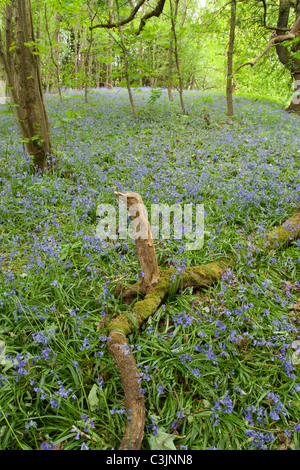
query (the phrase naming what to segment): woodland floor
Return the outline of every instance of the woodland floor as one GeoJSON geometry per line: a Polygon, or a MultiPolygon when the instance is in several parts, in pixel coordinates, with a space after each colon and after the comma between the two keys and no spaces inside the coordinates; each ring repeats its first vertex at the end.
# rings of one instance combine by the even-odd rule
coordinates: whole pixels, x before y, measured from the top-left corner
{"type": "Polygon", "coordinates": [[[166,92],[154,93],[146,89],[133,91],[140,117],[135,121],[131,114],[126,89],[101,89],[89,93],[89,102],[85,105],[82,92],[65,92],[61,103],[56,95],[45,97],[52,128],[53,147],[59,157],[55,169],[42,177],[31,175],[15,120],[5,106],[0,106],[0,427],[0,449],[118,449],[127,419],[119,373],[106,347],[107,325],[114,314],[131,312],[114,293],[116,284],[131,285],[141,276],[133,240],[100,241],[96,235],[96,209],[101,202],[119,206],[113,191],[139,192],[149,210],[152,203],[205,204],[205,243],[199,251],[185,251],[185,240],[157,240],[156,251],[160,268],[175,266],[179,278],[185,267],[209,263],[230,253],[238,260],[234,270],[229,270],[220,283],[203,291],[188,288],[179,295],[169,295],[153,317],[128,338],[139,369],[146,407],[146,427],[142,449],[166,448],[171,449],[300,449],[300,331],[300,239],[283,249],[271,250],[263,256],[255,257],[245,247],[290,217],[300,202],[300,117],[286,113],[276,102],[235,96],[234,104],[236,116],[232,121],[227,120],[225,96],[194,91],[184,93],[188,116],[181,115],[177,96],[174,104],[168,101],[166,92]]]}

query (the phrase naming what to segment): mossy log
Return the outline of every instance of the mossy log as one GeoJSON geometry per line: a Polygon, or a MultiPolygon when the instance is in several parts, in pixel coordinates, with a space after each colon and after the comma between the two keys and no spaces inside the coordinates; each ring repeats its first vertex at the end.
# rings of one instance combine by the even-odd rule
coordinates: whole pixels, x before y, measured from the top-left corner
{"type": "Polygon", "coordinates": [[[271,231],[264,237],[260,241],[259,245],[261,249],[269,250],[285,246],[290,243],[290,241],[294,239],[300,235],[300,204],[291,217],[285,221],[282,225],[277,227],[271,231]]]}
{"type": "MultiPolygon", "coordinates": [[[[179,283],[180,290],[187,288],[185,287],[201,288],[210,286],[219,280],[221,275],[225,271],[223,270],[234,266],[234,260],[219,260],[219,261],[206,264],[206,265],[190,267],[186,268],[185,272],[175,281],[179,283]]],[[[151,291],[145,287],[142,281],[140,281],[128,287],[117,286],[115,290],[115,296],[122,295],[122,302],[126,304],[130,304],[137,298],[139,294],[144,295],[151,291]]],[[[166,276],[167,276],[169,280],[175,277],[176,279],[176,269],[171,267],[168,270],[160,271],[160,278],[166,276]]],[[[168,293],[173,284],[168,286],[168,293]]]]}
{"type": "MultiPolygon", "coordinates": [[[[130,414],[119,450],[139,450],[143,439],[145,420],[145,412],[144,397],[140,390],[140,378],[135,360],[128,347],[127,336],[140,327],[142,323],[155,313],[168,293],[174,289],[174,276],[176,272],[175,268],[170,268],[166,270],[161,271],[150,289],[141,281],[128,288],[123,298],[134,300],[138,294],[146,294],[144,298],[135,302],[131,315],[122,314],[112,320],[108,326],[109,332],[108,349],[115,359],[120,372],[125,398],[125,405],[130,414]]],[[[188,267],[179,279],[178,290],[191,286],[197,289],[210,286],[221,280],[222,276],[229,268],[234,268],[235,260],[230,258],[213,262],[202,266],[188,267]]],[[[296,237],[300,234],[300,205],[291,218],[262,238],[259,242],[260,251],[280,247],[296,237]]],[[[157,261],[155,255],[154,266],[157,261]]],[[[152,247],[152,239],[149,244],[152,247]]]]}
{"type": "Polygon", "coordinates": [[[120,373],[125,396],[125,405],[128,414],[127,419],[127,424],[123,438],[119,448],[121,450],[139,449],[140,448],[144,433],[145,414],[144,395],[140,391],[139,374],[135,360],[133,355],[129,348],[126,337],[122,332],[113,329],[110,333],[110,338],[108,341],[108,350],[115,360],[120,373]]]}
{"type": "MultiPolygon", "coordinates": [[[[138,328],[149,316],[154,314],[166,296],[174,286],[174,276],[176,272],[174,268],[169,269],[161,272],[160,276],[155,286],[148,293],[143,300],[137,301],[134,305],[132,314],[134,321],[130,320],[129,316],[124,314],[120,315],[111,321],[108,327],[111,330],[121,331],[126,336],[133,332],[137,325],[138,328]]],[[[212,285],[221,279],[222,274],[224,274],[227,269],[233,265],[232,260],[226,261],[223,260],[207,264],[202,266],[188,267],[179,279],[177,279],[178,287],[181,290],[191,286],[198,289],[212,285]]]]}

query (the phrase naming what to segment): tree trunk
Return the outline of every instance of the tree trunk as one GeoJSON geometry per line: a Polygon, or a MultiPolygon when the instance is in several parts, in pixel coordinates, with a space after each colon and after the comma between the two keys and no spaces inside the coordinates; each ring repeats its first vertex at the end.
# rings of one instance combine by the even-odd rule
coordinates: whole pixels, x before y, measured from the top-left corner
{"type": "MultiPolygon", "coordinates": [[[[89,43],[87,51],[85,53],[85,59],[84,66],[85,70],[84,72],[85,76],[84,91],[84,95],[85,103],[89,102],[88,101],[88,87],[90,86],[91,80],[91,70],[92,66],[91,61],[91,51],[93,40],[93,31],[91,28],[90,33],[88,40],[88,44],[89,43]]],[[[92,20],[91,22],[91,27],[92,25],[92,20]]]]}
{"type": "Polygon", "coordinates": [[[137,119],[138,115],[136,107],[133,98],[130,84],[129,71],[129,67],[128,60],[127,51],[124,39],[123,31],[123,27],[119,26],[118,28],[119,30],[121,42],[123,56],[124,64],[124,72],[127,90],[132,111],[134,118],[137,119]]]}
{"type": "MultiPolygon", "coordinates": [[[[294,112],[300,115],[300,105],[298,96],[300,89],[300,59],[296,57],[292,54],[300,51],[300,42],[297,42],[291,45],[291,53],[287,46],[280,44],[276,46],[277,55],[280,61],[290,72],[294,80],[294,94],[291,102],[286,111],[294,112]]],[[[296,19],[300,16],[300,7],[299,2],[295,4],[289,0],[280,0],[279,11],[277,25],[277,34],[282,35],[286,34],[286,29],[288,25],[291,8],[294,7],[296,19]]]]}
{"type": "MultiPolygon", "coordinates": [[[[106,78],[105,87],[109,89],[113,88],[112,67],[113,44],[113,37],[109,34],[108,47],[107,57],[106,78]]],[[[113,22],[114,19],[113,0],[107,0],[107,5],[109,9],[109,22],[113,22]]]]}
{"type": "Polygon", "coordinates": [[[168,54],[168,84],[167,89],[168,93],[168,97],[170,101],[173,101],[172,88],[172,63],[173,45],[173,41],[171,38],[170,42],[168,54]]]}
{"type": "MultiPolygon", "coordinates": [[[[37,14],[38,22],[37,20],[36,38],[37,44],[41,45],[41,15],[40,0],[37,0],[37,7],[36,5],[37,14]]],[[[37,60],[39,69],[41,69],[41,63],[40,54],[37,55],[37,60]]]]}
{"type": "MultiPolygon", "coordinates": [[[[75,28],[74,33],[74,70],[75,84],[76,82],[75,88],[79,87],[78,86],[78,76],[77,78],[78,72],[78,67],[79,57],[78,51],[79,47],[79,34],[77,28],[75,28]]],[[[78,23],[78,18],[77,16],[77,25],[78,23]]]]}
{"type": "Polygon", "coordinates": [[[120,23],[120,16],[119,5],[118,0],[116,0],[116,5],[118,22],[119,24],[118,29],[120,37],[120,47],[121,47],[124,64],[124,72],[127,90],[132,111],[134,118],[137,119],[138,115],[136,107],[133,98],[130,83],[129,71],[128,54],[125,42],[123,31],[123,27],[120,23]]]}
{"type": "Polygon", "coordinates": [[[50,55],[52,62],[52,74],[54,78],[52,84],[52,90],[54,93],[58,92],[59,94],[60,100],[62,100],[61,90],[60,86],[59,69],[59,48],[58,44],[60,31],[60,16],[56,11],[55,15],[55,19],[56,27],[54,35],[54,48],[52,42],[51,34],[49,30],[47,10],[46,2],[44,6],[46,32],[47,32],[49,43],[50,51],[50,55]]]}
{"type": "Polygon", "coordinates": [[[143,57],[143,50],[142,43],[143,42],[139,41],[138,53],[139,59],[139,76],[140,74],[139,82],[139,86],[142,87],[143,85],[143,71],[142,67],[143,57]]]}
{"type": "Polygon", "coordinates": [[[300,115],[300,69],[299,71],[292,74],[294,79],[294,92],[293,97],[290,104],[286,110],[290,112],[293,112],[300,115]]]}
{"type": "Polygon", "coordinates": [[[179,0],[175,0],[175,7],[174,12],[173,14],[173,9],[172,0],[170,0],[171,22],[171,30],[173,34],[174,46],[174,55],[176,68],[178,77],[179,85],[179,93],[180,103],[183,114],[187,114],[185,108],[183,98],[183,90],[182,77],[179,59],[178,43],[176,31],[176,24],[178,9],[179,0]]]}
{"type": "Polygon", "coordinates": [[[106,78],[105,87],[111,89],[113,88],[112,68],[112,51],[113,43],[113,39],[110,35],[109,40],[109,45],[107,57],[106,75],[106,78]]]}
{"type": "Polygon", "coordinates": [[[86,32],[87,31],[83,30],[82,39],[79,50],[79,64],[78,62],[79,68],[79,89],[81,90],[85,88],[85,72],[86,54],[87,54],[86,50],[87,44],[86,32]]]}
{"type": "Polygon", "coordinates": [[[95,70],[96,70],[95,74],[96,72],[96,87],[99,88],[100,86],[100,70],[101,68],[100,63],[96,58],[95,70]]]}
{"type": "Polygon", "coordinates": [[[47,154],[51,154],[51,148],[50,127],[46,109],[44,104],[40,71],[36,53],[39,52],[33,44],[35,40],[33,29],[32,13],[30,0],[13,0],[11,3],[6,5],[6,43],[5,48],[0,36],[0,58],[4,65],[6,80],[11,98],[11,102],[15,104],[14,111],[28,151],[29,155],[33,157],[33,163],[36,170],[43,172],[45,167],[47,154]]]}
{"type": "Polygon", "coordinates": [[[196,79],[195,78],[195,74],[194,76],[193,74],[192,79],[190,87],[190,90],[193,90],[194,88],[196,79]]]}
{"type": "Polygon", "coordinates": [[[228,49],[227,56],[227,82],[226,89],[227,109],[227,113],[229,117],[233,117],[234,115],[232,92],[233,93],[232,87],[233,57],[234,42],[235,36],[236,14],[236,0],[231,0],[231,9],[230,28],[230,32],[228,49]]]}
{"type": "Polygon", "coordinates": [[[53,72],[55,78],[53,84],[53,91],[55,92],[59,92],[60,99],[61,97],[60,79],[59,58],[59,47],[60,25],[60,14],[56,12],[55,13],[55,22],[56,26],[54,36],[54,51],[53,49],[54,65],[53,72]]]}
{"type": "Polygon", "coordinates": [[[152,51],[152,55],[151,56],[151,51],[149,48],[149,63],[150,63],[153,70],[153,71],[151,74],[149,81],[150,81],[150,85],[151,87],[156,85],[157,80],[157,76],[154,76],[154,72],[156,68],[156,42],[154,39],[152,51]]]}

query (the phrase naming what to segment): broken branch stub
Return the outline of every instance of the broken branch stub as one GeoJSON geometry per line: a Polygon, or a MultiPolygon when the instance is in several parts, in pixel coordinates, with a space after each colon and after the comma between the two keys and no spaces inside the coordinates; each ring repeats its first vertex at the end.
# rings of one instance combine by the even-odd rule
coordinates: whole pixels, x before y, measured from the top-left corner
{"type": "Polygon", "coordinates": [[[132,220],[132,236],[134,240],[142,272],[142,279],[140,288],[140,292],[147,293],[157,282],[160,276],[160,275],[150,224],[148,220],[147,210],[140,195],[137,193],[129,191],[124,193],[116,192],[116,196],[127,206],[129,214],[132,220]]]}

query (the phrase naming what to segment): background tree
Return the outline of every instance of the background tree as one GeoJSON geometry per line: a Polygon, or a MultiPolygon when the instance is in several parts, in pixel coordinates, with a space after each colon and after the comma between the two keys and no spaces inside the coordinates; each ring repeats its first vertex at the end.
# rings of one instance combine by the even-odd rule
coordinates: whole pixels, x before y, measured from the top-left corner
{"type": "MultiPolygon", "coordinates": [[[[289,70],[294,81],[294,89],[296,94],[300,92],[300,23],[296,33],[296,37],[290,42],[286,42],[284,41],[276,45],[276,49],[279,61],[289,70]]],[[[295,22],[300,19],[300,0],[280,0],[278,15],[276,35],[283,36],[288,34],[290,24],[291,26],[290,18],[292,15],[295,22]]],[[[293,99],[287,109],[300,114],[300,105],[299,100],[293,99]]]]}
{"type": "Polygon", "coordinates": [[[0,34],[0,59],[4,65],[4,69],[9,92],[13,108],[29,155],[33,157],[33,162],[35,167],[42,172],[44,171],[46,158],[52,151],[51,147],[50,126],[44,102],[40,70],[38,59],[39,52],[34,33],[30,0],[12,0],[11,4],[6,3],[5,26],[5,41],[0,34]]]}
{"type": "MultiPolygon", "coordinates": [[[[180,103],[183,114],[186,114],[183,98],[183,85],[179,55],[179,43],[176,30],[177,19],[178,17],[178,12],[179,0],[175,0],[173,6],[173,0],[170,0],[170,11],[171,23],[172,39],[171,44],[174,43],[174,55],[177,74],[178,80],[178,88],[180,100],[180,103]]],[[[184,11],[182,26],[184,22],[185,17],[185,13],[184,11]]],[[[172,53],[172,45],[170,50],[172,53]]]]}
{"type": "Polygon", "coordinates": [[[232,98],[233,90],[232,76],[233,68],[233,59],[234,41],[235,37],[236,15],[236,0],[231,0],[231,8],[230,25],[230,29],[229,42],[227,56],[227,80],[226,89],[227,109],[227,113],[230,118],[234,115],[233,102],[233,96],[232,98]]]}
{"type": "MultiPolygon", "coordinates": [[[[237,67],[233,74],[237,73],[240,69],[248,65],[252,67],[258,63],[262,58],[272,60],[276,52],[279,60],[290,74],[294,82],[295,92],[299,91],[300,65],[300,0],[280,0],[278,4],[273,3],[262,0],[259,2],[260,10],[260,14],[255,18],[259,18],[260,24],[260,28],[272,35],[260,54],[254,59],[243,63],[237,67]],[[277,17],[277,25],[273,24],[277,17]]],[[[293,99],[286,110],[300,113],[299,100],[293,99]]],[[[254,8],[257,9],[257,2],[254,2],[254,8]]]]}

